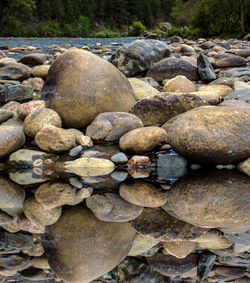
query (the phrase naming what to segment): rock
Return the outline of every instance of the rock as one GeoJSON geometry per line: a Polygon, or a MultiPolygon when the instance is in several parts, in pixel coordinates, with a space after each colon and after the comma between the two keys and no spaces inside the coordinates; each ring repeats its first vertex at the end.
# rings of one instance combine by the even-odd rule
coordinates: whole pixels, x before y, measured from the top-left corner
{"type": "Polygon", "coordinates": [[[197,271],[197,276],[198,276],[200,280],[202,280],[206,279],[210,272],[211,272],[211,268],[212,269],[216,259],[216,255],[209,253],[206,253],[202,254],[199,260],[197,271]]]}
{"type": "Polygon", "coordinates": [[[242,49],[236,49],[234,52],[236,55],[241,56],[246,58],[250,56],[250,48],[244,49],[246,48],[242,49]]]}
{"type": "MultiPolygon", "coordinates": [[[[45,175],[42,168],[36,167],[32,168],[28,168],[26,167],[28,169],[18,170],[17,169],[9,171],[9,178],[16,183],[22,185],[29,185],[42,183],[52,178],[47,175],[45,175]]],[[[19,165],[20,167],[20,164],[16,164],[14,165],[19,165]]],[[[25,166],[25,164],[21,164],[23,165],[25,166]]]]}
{"type": "Polygon", "coordinates": [[[41,100],[34,100],[29,102],[21,104],[20,104],[17,110],[18,116],[22,119],[24,120],[28,115],[34,112],[39,109],[40,110],[45,108],[45,102],[41,100]]]}
{"type": "Polygon", "coordinates": [[[129,81],[131,85],[135,95],[135,97],[137,100],[142,99],[148,97],[152,97],[160,92],[156,89],[156,88],[152,86],[148,83],[140,79],[134,78],[129,78],[129,81]]]}
{"type": "Polygon", "coordinates": [[[236,91],[235,91],[231,93],[225,97],[225,100],[230,100],[234,99],[238,101],[242,101],[248,103],[250,103],[250,90],[246,89],[241,89],[236,91]]]}
{"type": "Polygon", "coordinates": [[[106,112],[108,113],[103,113],[97,116],[91,124],[87,127],[86,134],[88,136],[93,140],[116,141],[118,140],[126,133],[137,128],[143,127],[143,124],[141,120],[133,114],[120,112],[106,112]]]}
{"type": "Polygon", "coordinates": [[[25,118],[24,123],[24,133],[30,137],[35,137],[38,132],[44,127],[50,125],[57,127],[61,127],[62,123],[60,118],[59,116],[54,110],[46,108],[39,108],[32,112],[25,118]]]}
{"type": "Polygon", "coordinates": [[[87,198],[86,203],[87,207],[93,212],[96,217],[102,221],[113,222],[125,222],[130,221],[138,217],[142,212],[143,208],[137,206],[130,203],[123,199],[119,196],[113,193],[106,193],[103,195],[95,195],[87,198]]]}
{"type": "Polygon", "coordinates": [[[250,176],[250,158],[249,158],[244,161],[240,163],[239,163],[237,167],[240,172],[241,170],[241,172],[246,174],[246,175],[250,176]]]}
{"type": "Polygon", "coordinates": [[[13,117],[14,115],[15,114],[11,111],[0,108],[0,123],[4,122],[13,117]]]}
{"type": "Polygon", "coordinates": [[[17,115],[17,110],[20,104],[20,103],[15,101],[11,101],[7,103],[0,108],[11,111],[16,115],[17,115]]]}
{"type": "Polygon", "coordinates": [[[144,207],[159,207],[165,204],[167,200],[166,201],[165,193],[150,183],[140,180],[136,180],[138,181],[134,181],[131,183],[123,183],[120,185],[119,192],[120,196],[127,201],[133,204],[144,207]]]}
{"type": "Polygon", "coordinates": [[[172,215],[184,221],[201,227],[216,228],[220,227],[225,228],[231,228],[250,224],[249,217],[249,199],[247,196],[249,189],[249,181],[248,177],[241,174],[236,171],[221,171],[216,170],[212,171],[200,172],[191,176],[187,176],[175,182],[170,191],[166,191],[167,199],[167,204],[162,207],[172,215]]]}
{"type": "Polygon", "coordinates": [[[159,144],[165,141],[166,141],[167,135],[165,130],[158,127],[142,127],[144,128],[139,128],[131,131],[122,136],[119,142],[119,145],[122,151],[135,153],[136,154],[141,154],[145,152],[149,151],[153,149],[159,144]]]}
{"type": "Polygon", "coordinates": [[[15,151],[21,147],[25,144],[25,136],[22,130],[19,128],[14,127],[10,126],[0,126],[0,160],[3,156],[4,157],[15,151]]]}
{"type": "Polygon", "coordinates": [[[37,77],[45,79],[47,77],[50,67],[50,65],[39,65],[41,66],[36,66],[31,70],[31,74],[33,77],[37,77]]]}
{"type": "Polygon", "coordinates": [[[159,179],[167,180],[170,179],[177,179],[186,175],[187,173],[187,161],[184,157],[177,155],[160,154],[157,161],[157,171],[159,179]]]}
{"type": "Polygon", "coordinates": [[[31,53],[23,56],[19,59],[19,63],[20,62],[24,64],[32,67],[37,65],[41,65],[46,61],[48,60],[48,56],[47,54],[37,53],[31,53]]]}
{"type": "Polygon", "coordinates": [[[30,77],[30,73],[31,69],[25,65],[23,64],[16,64],[12,63],[14,64],[8,64],[7,66],[3,67],[0,68],[0,75],[9,75],[13,80],[17,80],[21,81],[29,78],[30,77]]]}
{"type": "Polygon", "coordinates": [[[125,181],[128,176],[128,175],[127,171],[121,170],[114,170],[116,171],[112,172],[111,177],[116,181],[120,183],[121,182],[125,181]]]}
{"type": "Polygon", "coordinates": [[[95,176],[100,176],[110,174],[115,169],[115,165],[110,160],[99,158],[94,158],[82,157],[73,161],[68,161],[64,163],[63,168],[67,173],[73,173],[79,176],[90,176],[88,177],[95,176]]]}
{"type": "Polygon", "coordinates": [[[184,76],[180,75],[174,78],[167,81],[164,85],[164,91],[167,92],[173,92],[188,93],[196,91],[196,88],[194,84],[188,79],[184,76]]]}
{"type": "Polygon", "coordinates": [[[227,239],[223,237],[220,237],[219,239],[207,242],[202,241],[202,242],[197,241],[197,243],[201,248],[206,249],[225,249],[230,247],[234,244],[232,242],[227,239]]]}
{"type": "Polygon", "coordinates": [[[135,155],[133,156],[132,156],[128,162],[128,166],[137,167],[150,165],[150,158],[147,156],[141,156],[135,155]]]}
{"type": "Polygon", "coordinates": [[[31,265],[30,260],[28,256],[15,254],[13,255],[2,255],[0,259],[0,266],[1,268],[5,268],[9,270],[16,270],[16,271],[25,269],[31,265]]]}
{"type": "Polygon", "coordinates": [[[195,248],[196,247],[196,243],[195,242],[187,241],[180,241],[176,242],[164,242],[164,250],[169,254],[177,258],[184,258],[190,254],[195,248]]]}
{"type": "Polygon", "coordinates": [[[250,90],[250,86],[249,84],[242,81],[235,81],[234,84],[234,89],[235,91],[239,90],[243,90],[242,89],[244,90],[246,89],[250,90]]]}
{"type": "Polygon", "coordinates": [[[249,109],[224,106],[218,107],[203,107],[184,113],[174,121],[168,132],[168,140],[174,150],[181,155],[204,163],[208,163],[227,164],[246,159],[250,154],[249,141],[250,131],[249,133],[250,123],[249,117],[250,113],[249,109]]]}
{"type": "Polygon", "coordinates": [[[151,77],[157,81],[162,81],[165,79],[170,79],[174,78],[179,75],[183,75],[184,76],[190,80],[195,81],[199,79],[198,68],[193,65],[192,64],[180,59],[172,58],[166,58],[157,63],[151,67],[147,73],[147,76],[151,77]]]}
{"type": "Polygon", "coordinates": [[[197,107],[202,106],[206,104],[202,99],[197,96],[193,94],[169,93],[161,93],[151,98],[147,98],[139,100],[131,109],[130,112],[134,114],[140,118],[145,126],[158,126],[163,124],[167,121],[173,117],[190,110],[197,107]]]}
{"type": "Polygon", "coordinates": [[[111,161],[115,163],[116,164],[123,164],[128,162],[128,159],[125,153],[122,152],[118,152],[111,157],[111,161]]]}
{"type": "Polygon", "coordinates": [[[40,269],[30,268],[28,269],[26,269],[20,272],[20,276],[23,278],[28,280],[29,281],[34,282],[39,281],[39,282],[43,281],[47,282],[51,280],[53,276],[52,275],[52,274],[46,272],[40,269]]]}
{"type": "MultiPolygon", "coordinates": [[[[161,241],[166,241],[170,242],[175,241],[191,241],[189,240],[195,241],[201,237],[205,233],[205,229],[191,225],[172,216],[161,209],[145,208],[144,209],[143,213],[136,219],[131,222],[132,225],[139,234],[151,236],[161,241]]],[[[165,206],[162,207],[165,208],[165,206]]]]}
{"type": "MultiPolygon", "coordinates": [[[[4,58],[0,59],[0,68],[6,66],[10,64],[17,64],[17,61],[13,58],[9,58],[8,57],[4,58]]],[[[1,54],[0,53],[0,58],[1,58],[1,54]]]]}
{"type": "Polygon", "coordinates": [[[36,93],[37,92],[40,96],[44,83],[43,79],[38,77],[33,77],[35,78],[29,78],[29,79],[22,82],[23,85],[30,85],[36,93]]]}
{"type": "Polygon", "coordinates": [[[17,223],[17,224],[20,230],[26,231],[30,233],[41,234],[45,233],[45,225],[40,224],[33,222],[23,215],[22,215],[18,218],[17,223]]]}
{"type": "Polygon", "coordinates": [[[246,59],[240,56],[231,55],[231,56],[217,60],[213,63],[211,64],[216,68],[220,68],[237,67],[241,67],[246,65],[247,61],[246,59]]]}
{"type": "Polygon", "coordinates": [[[50,183],[46,183],[39,186],[35,193],[35,197],[38,202],[45,208],[47,209],[51,209],[59,206],[68,205],[75,205],[83,201],[83,199],[90,197],[92,193],[93,189],[89,187],[90,188],[77,189],[66,183],[54,182],[48,182],[50,183]]]}
{"type": "Polygon", "coordinates": [[[15,100],[16,101],[24,101],[30,99],[32,99],[33,95],[33,91],[32,87],[19,84],[17,85],[0,86],[0,104],[15,100]]]}
{"type": "Polygon", "coordinates": [[[86,136],[80,131],[76,129],[68,129],[67,131],[73,135],[74,137],[75,135],[76,143],[84,147],[91,147],[93,146],[93,142],[92,141],[88,136],[86,136]]]}
{"type": "Polygon", "coordinates": [[[183,43],[183,41],[181,37],[175,35],[175,36],[170,37],[171,44],[172,43],[183,43]]]}
{"type": "MultiPolygon", "coordinates": [[[[153,87],[155,88],[159,88],[160,86],[158,82],[157,82],[153,79],[149,77],[142,77],[144,78],[140,78],[140,80],[149,84],[153,87]]],[[[128,79],[130,80],[133,78],[128,79]]]]}
{"type": "Polygon", "coordinates": [[[148,251],[153,247],[157,245],[160,241],[150,236],[146,235],[136,234],[133,244],[129,253],[129,256],[139,256],[139,255],[148,251]]]}
{"type": "Polygon", "coordinates": [[[229,267],[223,266],[217,266],[212,270],[214,274],[213,276],[209,276],[209,280],[213,280],[209,282],[218,282],[222,280],[231,281],[242,277],[246,275],[246,271],[243,269],[235,267],[227,266],[229,267]]]}
{"type": "Polygon", "coordinates": [[[210,82],[216,79],[217,78],[215,74],[214,70],[211,64],[207,58],[204,54],[200,54],[197,59],[198,70],[199,74],[203,81],[210,82]]]}
{"type": "Polygon", "coordinates": [[[173,256],[161,254],[159,253],[151,257],[147,258],[147,260],[149,264],[152,268],[160,273],[165,276],[175,277],[176,276],[182,276],[193,269],[196,269],[198,262],[198,255],[196,254],[191,254],[186,257],[187,258],[178,259],[173,256]]]}
{"type": "Polygon", "coordinates": [[[43,242],[46,254],[51,268],[59,278],[67,282],[89,282],[108,272],[118,265],[129,253],[135,233],[128,222],[120,223],[104,222],[97,219],[88,209],[81,207],[66,207],[61,217],[57,223],[46,228],[45,238],[43,242]]]}
{"type": "Polygon", "coordinates": [[[23,233],[11,233],[1,230],[0,235],[0,239],[1,247],[5,247],[3,248],[10,251],[13,250],[19,250],[27,248],[30,248],[34,245],[32,235],[28,235],[23,233]]]}
{"type": "Polygon", "coordinates": [[[37,238],[39,239],[35,241],[33,246],[30,248],[28,248],[22,249],[22,253],[26,254],[30,256],[37,257],[42,256],[44,254],[44,250],[42,246],[42,243],[40,238],[37,238]]]}
{"type": "Polygon", "coordinates": [[[170,57],[170,50],[168,46],[164,42],[156,40],[147,40],[136,40],[130,43],[125,45],[124,48],[118,49],[112,57],[112,63],[122,72],[128,77],[136,75],[148,70],[155,63],[161,60],[166,57],[170,57]]]}
{"type": "Polygon", "coordinates": [[[8,224],[14,221],[14,218],[10,215],[0,210],[0,225],[3,225],[8,224]]]}
{"type": "Polygon", "coordinates": [[[226,100],[219,104],[219,106],[226,106],[247,108],[250,109],[250,104],[246,102],[232,99],[233,100],[226,100]]]}
{"type": "MultiPolygon", "coordinates": [[[[71,131],[56,127],[52,125],[48,125],[46,126],[45,126],[36,134],[35,139],[36,143],[38,147],[45,151],[50,152],[59,152],[66,151],[76,146],[76,138],[74,134],[73,136],[71,131]]],[[[33,115],[35,113],[33,113],[29,115],[33,115]]],[[[27,116],[26,120],[29,116],[27,116]]]]}
{"type": "Polygon", "coordinates": [[[45,257],[39,256],[41,257],[35,257],[31,259],[31,262],[32,266],[36,267],[34,268],[45,269],[50,269],[50,267],[48,261],[45,257]]]}
{"type": "Polygon", "coordinates": [[[87,51],[81,50],[72,50],[64,53],[52,64],[45,82],[42,93],[42,98],[45,100],[48,107],[53,109],[58,113],[66,127],[81,128],[89,125],[94,119],[98,115],[104,112],[109,112],[116,111],[127,112],[135,102],[135,100],[132,89],[127,79],[110,63],[87,51]]]}

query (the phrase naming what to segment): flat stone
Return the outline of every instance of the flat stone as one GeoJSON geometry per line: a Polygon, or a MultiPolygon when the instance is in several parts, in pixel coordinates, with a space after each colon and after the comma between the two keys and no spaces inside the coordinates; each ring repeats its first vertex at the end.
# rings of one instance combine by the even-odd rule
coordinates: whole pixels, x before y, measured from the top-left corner
{"type": "Polygon", "coordinates": [[[156,88],[152,86],[148,83],[140,79],[134,78],[129,78],[129,81],[131,85],[134,92],[135,96],[137,100],[149,97],[153,97],[155,95],[159,93],[159,92],[156,88]]]}
{"type": "Polygon", "coordinates": [[[0,86],[0,102],[1,104],[6,103],[12,101],[24,101],[30,99],[32,99],[33,95],[33,90],[31,86],[27,86],[19,84],[15,85],[0,86]]]}
{"type": "Polygon", "coordinates": [[[169,254],[177,258],[184,258],[190,254],[195,248],[196,247],[196,243],[195,242],[187,241],[180,241],[176,242],[164,242],[164,244],[163,246],[165,251],[169,254]]]}
{"type": "Polygon", "coordinates": [[[21,81],[26,79],[30,77],[30,73],[31,69],[27,66],[23,64],[19,63],[15,64],[14,62],[13,64],[9,64],[5,66],[0,68],[0,75],[7,75],[11,76],[11,79],[16,80],[17,80],[21,81]]]}

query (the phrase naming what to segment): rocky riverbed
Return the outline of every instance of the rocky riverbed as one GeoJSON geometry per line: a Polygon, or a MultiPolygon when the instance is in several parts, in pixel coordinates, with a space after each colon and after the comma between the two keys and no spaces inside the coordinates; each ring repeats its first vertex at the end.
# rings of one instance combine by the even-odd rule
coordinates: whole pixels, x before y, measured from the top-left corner
{"type": "Polygon", "coordinates": [[[250,261],[249,257],[250,239],[250,196],[250,43],[246,40],[203,39],[189,40],[175,36],[164,40],[144,39],[130,40],[127,44],[107,42],[80,46],[71,42],[44,47],[25,43],[9,46],[7,42],[0,47],[0,268],[0,282],[197,282],[250,282],[250,261]]]}

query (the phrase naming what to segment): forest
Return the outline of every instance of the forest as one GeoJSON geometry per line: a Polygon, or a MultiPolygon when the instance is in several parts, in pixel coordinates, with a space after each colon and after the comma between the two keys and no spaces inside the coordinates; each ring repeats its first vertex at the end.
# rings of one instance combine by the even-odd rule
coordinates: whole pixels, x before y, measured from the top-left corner
{"type": "Polygon", "coordinates": [[[0,37],[7,37],[13,36],[18,37],[99,37],[134,36],[140,35],[147,30],[151,32],[162,34],[161,27],[162,22],[170,22],[173,26],[161,36],[167,36],[175,34],[186,36],[223,36],[236,37],[241,36],[249,32],[250,24],[250,0],[55,0],[0,0],[0,37]]]}

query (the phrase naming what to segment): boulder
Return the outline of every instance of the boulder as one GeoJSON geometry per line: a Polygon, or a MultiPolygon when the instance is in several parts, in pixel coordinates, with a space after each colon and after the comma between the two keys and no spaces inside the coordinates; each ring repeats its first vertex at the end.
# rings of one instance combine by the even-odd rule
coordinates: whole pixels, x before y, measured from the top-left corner
{"type": "Polygon", "coordinates": [[[87,208],[79,207],[68,207],[63,209],[63,214],[57,223],[46,228],[46,232],[43,243],[47,259],[51,268],[59,278],[67,282],[77,282],[86,283],[91,281],[110,271],[120,263],[129,253],[135,233],[128,222],[120,223],[104,222],[97,219],[87,208]]]}
{"type": "Polygon", "coordinates": [[[33,89],[31,86],[18,84],[19,85],[11,85],[1,86],[0,84],[0,104],[12,101],[23,101],[28,100],[33,98],[33,89]]]}
{"type": "Polygon", "coordinates": [[[175,92],[182,93],[186,93],[195,92],[196,90],[196,88],[193,82],[192,82],[184,76],[180,75],[174,78],[169,80],[164,84],[164,88],[163,88],[165,92],[172,92],[177,93],[175,92]]]}
{"type": "Polygon", "coordinates": [[[135,102],[133,91],[128,81],[123,74],[118,71],[112,64],[87,51],[81,50],[74,50],[66,52],[57,58],[51,66],[42,91],[42,98],[45,100],[48,107],[53,109],[58,113],[66,127],[81,128],[89,125],[94,119],[98,115],[104,112],[109,112],[116,111],[127,112],[135,102]]]}
{"type": "Polygon", "coordinates": [[[166,57],[170,57],[170,48],[164,42],[156,40],[148,40],[142,39],[144,40],[136,40],[130,43],[125,45],[124,48],[118,49],[112,58],[112,63],[122,72],[128,77],[136,75],[146,71],[155,63],[161,60],[166,57]]]}
{"type": "Polygon", "coordinates": [[[137,101],[135,105],[131,108],[130,112],[140,118],[145,126],[160,126],[173,117],[190,110],[194,108],[202,106],[206,104],[202,99],[197,96],[193,94],[172,93],[161,93],[151,98],[147,98],[137,101]]]}
{"type": "Polygon", "coordinates": [[[93,212],[96,217],[102,221],[113,222],[125,222],[130,221],[138,217],[142,212],[143,208],[136,205],[130,203],[123,199],[118,195],[114,193],[106,193],[103,195],[94,195],[86,199],[86,203],[87,207],[93,212]]]}
{"type": "Polygon", "coordinates": [[[123,183],[120,185],[119,192],[120,196],[128,202],[138,206],[147,207],[159,207],[165,204],[167,200],[165,192],[161,191],[160,189],[156,187],[152,184],[145,181],[140,180],[136,180],[131,183],[123,183]]]}
{"type": "Polygon", "coordinates": [[[129,81],[131,85],[135,95],[135,97],[137,100],[149,97],[153,97],[155,95],[159,93],[159,92],[156,88],[152,86],[148,83],[140,79],[134,78],[129,78],[129,81]]]}
{"type": "Polygon", "coordinates": [[[151,67],[147,73],[147,76],[151,77],[157,81],[162,81],[166,79],[171,79],[179,75],[183,75],[184,76],[190,80],[195,81],[199,79],[199,76],[197,67],[196,67],[190,63],[181,59],[171,58],[166,58],[155,64],[151,67]]]}
{"type": "Polygon", "coordinates": [[[168,133],[168,140],[174,150],[181,155],[204,163],[214,163],[219,164],[236,162],[246,159],[250,154],[249,141],[250,143],[250,119],[249,121],[250,110],[246,108],[240,108],[225,106],[218,107],[201,107],[185,113],[178,117],[177,118],[170,127],[168,133]]]}
{"type": "Polygon", "coordinates": [[[45,102],[42,100],[34,100],[29,102],[21,104],[20,104],[17,110],[17,113],[20,118],[24,120],[28,115],[39,109],[44,109],[45,107],[45,102]]]}
{"type": "Polygon", "coordinates": [[[250,224],[249,216],[250,208],[248,195],[250,188],[249,178],[246,176],[235,171],[234,172],[213,170],[214,171],[206,171],[182,178],[175,182],[171,189],[166,192],[167,196],[167,204],[162,207],[172,215],[184,221],[201,227],[216,228],[220,227],[225,228],[230,228],[248,225],[250,224]]]}
{"type": "Polygon", "coordinates": [[[24,64],[32,67],[37,65],[41,65],[46,61],[48,60],[48,56],[47,54],[37,53],[31,53],[23,56],[19,59],[19,63],[20,62],[24,64]]]}
{"type": "Polygon", "coordinates": [[[0,68],[0,75],[9,75],[13,80],[17,80],[21,81],[26,79],[30,77],[30,73],[31,69],[27,66],[23,64],[19,63],[12,63],[0,68]]]}
{"type": "Polygon", "coordinates": [[[15,151],[20,148],[25,144],[25,136],[21,128],[14,127],[10,126],[0,126],[0,158],[4,157],[15,151]]]}
{"type": "Polygon", "coordinates": [[[149,151],[153,149],[158,145],[166,141],[167,135],[166,131],[164,129],[157,127],[142,127],[144,128],[139,128],[131,131],[122,136],[119,142],[119,145],[122,151],[129,152],[137,154],[141,154],[145,152],[149,151]]]}
{"type": "Polygon", "coordinates": [[[214,70],[211,64],[207,58],[204,54],[200,54],[197,59],[198,73],[199,71],[200,77],[201,77],[203,81],[209,82],[215,80],[217,78],[215,74],[214,70]]]}
{"type": "Polygon", "coordinates": [[[134,115],[129,113],[119,112],[106,112],[108,113],[103,113],[97,116],[91,124],[87,127],[86,131],[86,135],[90,137],[92,140],[113,141],[117,141],[126,133],[137,128],[143,127],[143,123],[138,117],[134,115]]]}

